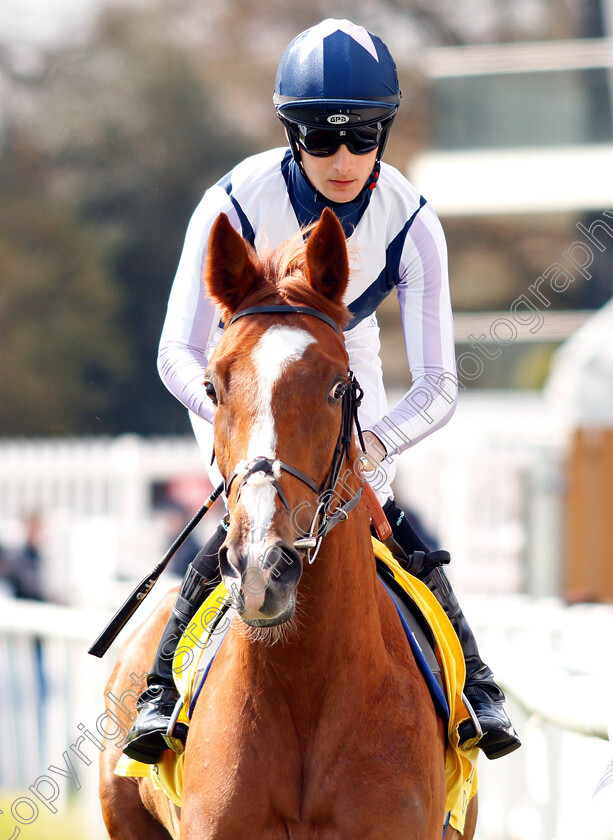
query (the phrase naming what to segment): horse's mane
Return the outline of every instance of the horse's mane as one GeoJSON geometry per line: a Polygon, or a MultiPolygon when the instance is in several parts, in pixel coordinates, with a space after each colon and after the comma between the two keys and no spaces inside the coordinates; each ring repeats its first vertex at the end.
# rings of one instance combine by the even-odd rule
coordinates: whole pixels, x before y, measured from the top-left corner
{"type": "Polygon", "coordinates": [[[260,277],[255,289],[247,295],[241,304],[241,308],[261,305],[265,303],[289,303],[312,307],[331,317],[342,329],[350,319],[350,313],[345,305],[335,303],[320,293],[313,289],[306,278],[307,267],[306,256],[306,236],[315,225],[311,225],[287,240],[276,249],[265,249],[259,254],[254,254],[260,277]]]}

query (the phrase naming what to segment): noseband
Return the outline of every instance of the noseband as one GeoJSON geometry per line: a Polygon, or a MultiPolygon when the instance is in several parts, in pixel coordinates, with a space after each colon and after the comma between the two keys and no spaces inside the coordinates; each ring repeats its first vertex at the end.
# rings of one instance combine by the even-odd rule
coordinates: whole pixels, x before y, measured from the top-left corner
{"type": "MultiPolygon", "coordinates": [[[[308,533],[293,542],[295,548],[306,550],[308,559],[311,564],[316,557],[323,539],[337,523],[348,518],[348,514],[358,503],[362,494],[362,487],[347,501],[340,504],[330,513],[331,500],[339,501],[339,496],[334,492],[339,481],[343,460],[349,458],[353,427],[355,425],[363,449],[364,443],[357,415],[357,411],[362,399],[363,393],[352,372],[348,370],[348,386],[342,396],[342,415],[341,426],[335,447],[330,469],[321,486],[306,474],[282,461],[262,456],[258,456],[234,471],[225,482],[225,492],[228,497],[234,479],[240,475],[237,499],[248,479],[257,472],[269,477],[284,506],[291,513],[288,502],[279,482],[282,471],[292,475],[311,489],[318,496],[318,505],[308,533]]],[[[342,340],[342,333],[337,324],[325,314],[311,307],[285,304],[250,307],[239,311],[229,320],[228,327],[241,317],[262,314],[303,314],[317,318],[332,327],[342,340]]]]}

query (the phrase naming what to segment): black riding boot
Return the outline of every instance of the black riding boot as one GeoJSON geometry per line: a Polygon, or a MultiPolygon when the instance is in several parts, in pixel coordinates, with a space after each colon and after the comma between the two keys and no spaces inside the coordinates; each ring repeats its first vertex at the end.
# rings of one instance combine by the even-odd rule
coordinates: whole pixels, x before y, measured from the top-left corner
{"type": "MultiPolygon", "coordinates": [[[[489,759],[499,758],[512,752],[521,746],[518,736],[503,707],[505,695],[495,681],[491,670],[480,658],[476,640],[462,611],[448,579],[440,567],[450,562],[450,555],[444,551],[430,551],[411,526],[403,512],[391,499],[383,507],[392,528],[394,538],[407,556],[399,561],[407,570],[426,584],[444,610],[459,638],[466,664],[466,678],[464,692],[474,712],[483,734],[477,743],[489,759]]],[[[459,735],[461,744],[479,735],[473,722],[465,722],[460,728],[459,735]]]]}
{"type": "Polygon", "coordinates": [[[172,666],[174,654],[181,635],[192,619],[210,591],[216,586],[219,580],[218,561],[218,552],[227,532],[222,522],[213,536],[188,567],[176,600],[165,627],[153,662],[147,678],[147,687],[141,695],[137,703],[138,716],[128,734],[123,750],[126,755],[143,763],[155,764],[164,750],[171,748],[177,752],[181,751],[187,735],[187,728],[182,724],[175,725],[172,737],[167,732],[180,698],[174,682],[172,666]]]}
{"type": "MultiPolygon", "coordinates": [[[[491,669],[481,660],[474,635],[461,609],[447,577],[441,567],[435,567],[425,574],[418,576],[429,588],[443,608],[459,638],[466,665],[466,677],[464,693],[474,712],[483,733],[477,743],[489,759],[499,758],[512,752],[521,746],[519,738],[503,707],[505,695],[495,681],[491,669]]],[[[466,721],[460,726],[459,735],[461,744],[479,735],[473,721],[466,721]]]]}

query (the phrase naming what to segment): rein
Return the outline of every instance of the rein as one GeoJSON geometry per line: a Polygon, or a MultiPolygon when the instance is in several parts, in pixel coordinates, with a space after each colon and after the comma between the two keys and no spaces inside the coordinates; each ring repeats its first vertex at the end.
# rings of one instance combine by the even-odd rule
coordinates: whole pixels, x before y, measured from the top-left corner
{"type": "MultiPolygon", "coordinates": [[[[237,500],[246,481],[254,474],[260,472],[269,477],[284,506],[290,513],[289,504],[279,482],[282,471],[295,477],[311,489],[318,496],[318,505],[307,534],[294,541],[294,548],[306,550],[309,564],[315,560],[323,539],[335,525],[348,518],[348,514],[358,503],[362,494],[362,485],[348,501],[339,504],[332,513],[330,507],[332,500],[339,501],[339,496],[335,493],[344,460],[349,460],[354,423],[363,449],[364,443],[357,413],[364,393],[349,369],[347,386],[342,397],[342,413],[341,426],[333,454],[331,467],[321,486],[302,471],[277,459],[273,459],[263,456],[257,456],[248,463],[233,471],[225,483],[225,492],[228,497],[234,479],[240,476],[237,500]]],[[[233,314],[228,326],[244,316],[263,314],[304,314],[317,318],[333,328],[342,339],[342,333],[338,326],[329,316],[311,307],[287,304],[252,306],[233,314]]]]}

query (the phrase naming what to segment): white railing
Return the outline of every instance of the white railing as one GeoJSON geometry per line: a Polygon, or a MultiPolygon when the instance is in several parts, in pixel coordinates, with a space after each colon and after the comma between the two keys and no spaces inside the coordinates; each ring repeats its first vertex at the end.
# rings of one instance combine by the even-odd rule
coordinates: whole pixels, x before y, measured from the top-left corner
{"type": "MultiPolygon", "coordinates": [[[[164,594],[168,583],[160,582],[103,660],[88,656],[87,650],[111,617],[109,613],[20,600],[0,599],[0,741],[0,790],[4,811],[0,816],[0,838],[18,837],[14,830],[20,828],[24,837],[45,837],[45,819],[56,825],[77,814],[79,840],[102,840],[107,837],[100,812],[98,793],[98,762],[100,750],[95,741],[100,743],[104,730],[110,733],[104,719],[104,687],[112,669],[121,642],[146,616],[164,594]]],[[[121,721],[127,730],[127,719],[121,721]]]]}
{"type": "MultiPolygon", "coordinates": [[[[123,588],[123,581],[142,578],[170,544],[180,529],[170,532],[165,516],[155,509],[155,493],[172,484],[189,515],[200,506],[210,491],[204,463],[196,442],[192,437],[146,440],[132,435],[112,439],[36,440],[0,440],[0,546],[10,549],[23,539],[23,519],[31,514],[40,515],[42,523],[43,584],[50,600],[109,609],[117,602],[117,588],[123,588]]],[[[203,538],[215,525],[212,514],[199,527],[196,536],[203,538]]]]}
{"type": "MultiPolygon", "coordinates": [[[[452,577],[458,586],[469,591],[514,592],[525,590],[542,596],[558,592],[560,516],[565,429],[559,417],[536,397],[514,393],[490,395],[464,394],[452,422],[398,458],[397,497],[419,513],[430,530],[453,555],[452,577]]],[[[117,581],[140,579],[164,552],[174,535],[164,531],[165,524],[153,510],[155,489],[176,481],[196,489],[191,508],[198,508],[210,490],[201,454],[193,438],[147,440],[126,436],[107,440],[39,441],[0,441],[0,545],[19,541],[21,516],[31,511],[42,513],[44,521],[46,583],[52,600],[110,608],[116,603],[117,581]]],[[[214,512],[204,520],[197,533],[203,537],[216,525],[214,512]]]]}
{"type": "Polygon", "coordinates": [[[0,718],[0,786],[6,806],[0,818],[0,836],[9,838],[17,828],[26,836],[42,836],[44,821],[51,816],[60,826],[76,801],[83,840],[100,840],[106,836],[102,829],[97,793],[98,775],[98,751],[90,742],[83,754],[91,763],[78,759],[70,748],[80,736],[79,726],[96,730],[95,722],[103,710],[103,688],[107,670],[86,654],[87,647],[103,625],[103,617],[75,609],[31,602],[2,600],[0,604],[0,676],[2,687],[2,702],[0,718]]]}
{"type": "Polygon", "coordinates": [[[130,435],[113,438],[0,440],[0,517],[4,520],[18,518],[28,511],[39,510],[43,511],[66,510],[87,516],[111,514],[118,517],[140,518],[150,509],[149,489],[152,482],[163,481],[178,475],[203,475],[205,465],[193,438],[162,438],[149,440],[130,435]]]}
{"type": "Polygon", "coordinates": [[[608,641],[613,635],[613,607],[606,605],[576,605],[569,607],[554,599],[531,599],[524,596],[468,596],[463,599],[465,611],[479,640],[483,657],[493,669],[507,694],[507,708],[523,742],[522,748],[508,757],[494,761],[480,760],[480,816],[477,840],[551,840],[564,836],[592,838],[588,833],[564,834],[570,826],[585,825],[595,787],[613,754],[610,738],[613,719],[611,701],[613,682],[608,663],[608,641]]]}
{"type": "Polygon", "coordinates": [[[451,576],[460,591],[505,593],[527,591],[540,597],[559,593],[559,567],[564,479],[563,473],[569,429],[564,419],[537,396],[508,392],[488,395],[463,394],[455,415],[449,424],[398,457],[397,496],[422,515],[425,525],[452,554],[451,576]]]}

